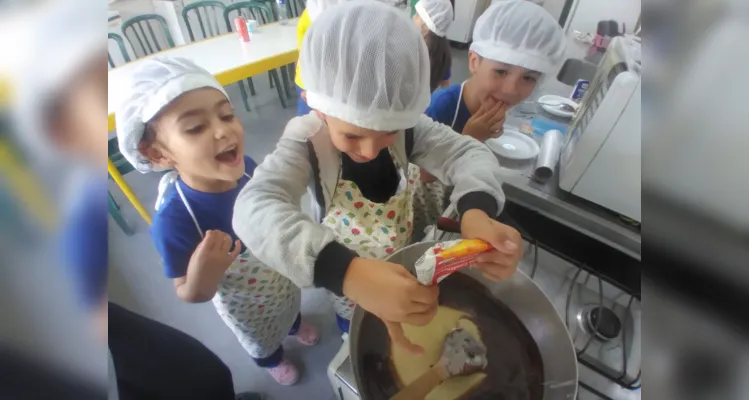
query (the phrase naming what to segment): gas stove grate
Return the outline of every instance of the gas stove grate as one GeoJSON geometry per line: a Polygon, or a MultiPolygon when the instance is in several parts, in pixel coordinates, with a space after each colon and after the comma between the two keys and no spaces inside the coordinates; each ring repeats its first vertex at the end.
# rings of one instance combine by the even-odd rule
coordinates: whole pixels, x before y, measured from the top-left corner
{"type": "MultiPolygon", "coordinates": [[[[582,272],[592,275],[598,280],[599,294],[599,307],[603,307],[604,300],[603,293],[603,281],[629,295],[623,326],[629,321],[632,305],[635,298],[640,299],[640,294],[636,293],[612,279],[605,279],[600,272],[579,261],[568,256],[555,249],[540,242],[531,235],[511,217],[506,212],[499,216],[500,221],[513,227],[519,231],[523,239],[532,244],[534,253],[534,261],[529,277],[534,280],[538,265],[538,253],[539,248],[569,263],[577,268],[571,283],[565,307],[565,324],[569,331],[569,318],[570,298],[582,272]]],[[[584,347],[576,352],[578,362],[627,390],[637,390],[641,388],[641,368],[638,372],[634,380],[629,382],[625,379],[627,374],[626,329],[622,329],[622,368],[619,374],[614,375],[597,365],[589,362],[583,356],[593,339],[594,335],[590,335],[584,347]]],[[[457,232],[445,231],[439,231],[439,234],[435,235],[438,240],[448,240],[457,239],[461,236],[457,232]]],[[[579,386],[605,400],[614,400],[582,381],[579,381],[579,386]]],[[[598,330],[598,322],[593,329],[598,330]]],[[[600,323],[601,317],[596,320],[600,323]]]]}
{"type": "MultiPolygon", "coordinates": [[[[598,271],[540,242],[534,238],[513,219],[505,213],[499,220],[512,226],[520,232],[523,239],[532,244],[534,249],[534,260],[529,278],[534,279],[538,264],[538,249],[541,248],[545,251],[577,267],[568,292],[565,307],[565,324],[569,331],[569,315],[570,301],[574,289],[582,272],[592,275],[598,280],[599,306],[603,307],[604,303],[603,288],[604,279],[598,271]]],[[[614,375],[581,357],[585,352],[594,339],[594,335],[590,335],[582,349],[576,351],[578,362],[593,370],[622,387],[629,390],[637,390],[641,388],[641,368],[638,372],[634,380],[630,382],[626,381],[627,366],[626,335],[627,329],[622,329],[622,368],[619,374],[614,375]]],[[[606,282],[628,294],[629,298],[625,312],[624,327],[629,321],[633,301],[641,296],[637,293],[633,293],[614,281],[606,279],[606,282]]],[[[609,399],[608,397],[579,380],[580,386],[604,399],[609,399]]],[[[593,331],[598,331],[598,325],[602,318],[598,318],[593,331]]]]}

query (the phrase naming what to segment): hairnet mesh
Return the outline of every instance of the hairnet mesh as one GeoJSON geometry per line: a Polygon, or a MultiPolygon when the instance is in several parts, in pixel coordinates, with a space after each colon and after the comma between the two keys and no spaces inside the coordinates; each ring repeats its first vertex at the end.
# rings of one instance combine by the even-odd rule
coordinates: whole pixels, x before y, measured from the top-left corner
{"type": "Polygon", "coordinates": [[[449,0],[420,0],[415,6],[415,10],[430,30],[438,36],[443,37],[445,36],[449,27],[453,20],[453,7],[449,0]]]}
{"type": "Polygon", "coordinates": [[[310,107],[331,116],[363,128],[386,131],[405,129],[414,126],[430,102],[429,85],[429,58],[425,43],[417,29],[404,13],[396,8],[372,1],[354,1],[333,7],[312,24],[305,36],[300,56],[302,78],[306,86],[307,100],[310,107]]]}
{"type": "Polygon", "coordinates": [[[119,148],[124,157],[140,172],[148,172],[159,169],[140,153],[138,146],[144,135],[146,124],[160,111],[182,94],[195,89],[206,87],[216,88],[229,98],[224,89],[209,72],[186,59],[181,58],[155,57],[139,61],[131,74],[121,101],[116,110],[115,115],[119,148]]]}
{"type": "Polygon", "coordinates": [[[483,57],[496,61],[519,66],[546,74],[551,73],[564,56],[565,48],[565,40],[563,32],[557,21],[544,9],[530,1],[524,0],[496,1],[476,20],[473,36],[473,42],[470,49],[483,57]]]}

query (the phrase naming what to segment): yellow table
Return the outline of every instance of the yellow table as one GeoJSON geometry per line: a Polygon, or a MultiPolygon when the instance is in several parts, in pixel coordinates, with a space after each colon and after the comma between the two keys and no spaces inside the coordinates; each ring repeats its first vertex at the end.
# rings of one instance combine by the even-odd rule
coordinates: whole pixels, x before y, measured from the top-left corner
{"type": "MultiPolygon", "coordinates": [[[[298,57],[296,31],[297,19],[292,19],[285,25],[275,23],[262,26],[254,33],[251,42],[243,43],[236,33],[230,33],[180,46],[160,52],[158,56],[184,57],[191,60],[212,73],[223,86],[296,62],[298,57]]],[[[108,130],[111,132],[115,130],[114,110],[126,89],[127,77],[132,69],[148,56],[110,70],[108,76],[108,130]]],[[[113,162],[109,159],[108,172],[116,183],[143,218],[150,224],[151,217],[116,168],[113,162]]]]}

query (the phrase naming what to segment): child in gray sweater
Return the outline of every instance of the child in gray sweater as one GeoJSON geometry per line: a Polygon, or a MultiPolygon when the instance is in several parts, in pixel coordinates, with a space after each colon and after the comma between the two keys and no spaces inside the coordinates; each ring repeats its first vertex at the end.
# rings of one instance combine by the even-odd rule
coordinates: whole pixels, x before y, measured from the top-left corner
{"type": "Polygon", "coordinates": [[[307,102],[315,112],[290,120],[275,151],[258,166],[252,179],[237,196],[233,219],[234,231],[263,263],[287,276],[300,287],[323,287],[332,292],[340,328],[346,331],[355,304],[384,320],[393,341],[417,353],[422,349],[406,340],[399,323],[423,325],[431,320],[437,309],[438,288],[421,285],[403,266],[382,260],[410,242],[413,214],[411,191],[420,167],[455,188],[450,199],[460,217],[464,237],[487,240],[496,250],[482,256],[477,265],[491,279],[505,279],[513,274],[523,251],[521,237],[515,230],[494,220],[504,203],[497,159],[485,146],[471,138],[459,135],[422,114],[429,102],[429,60],[426,47],[416,27],[396,9],[376,2],[355,1],[333,7],[312,25],[305,36],[300,57],[307,102]],[[303,213],[299,203],[305,191],[313,198],[313,218],[303,213]]]}

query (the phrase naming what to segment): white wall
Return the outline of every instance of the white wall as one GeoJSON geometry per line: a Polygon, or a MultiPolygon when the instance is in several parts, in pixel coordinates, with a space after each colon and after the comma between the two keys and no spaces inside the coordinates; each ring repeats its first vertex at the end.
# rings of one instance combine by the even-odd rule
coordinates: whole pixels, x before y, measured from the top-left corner
{"type": "Polygon", "coordinates": [[[562,10],[566,0],[545,0],[543,4],[543,8],[549,12],[554,18],[554,19],[558,21],[561,15],[562,10]]]}
{"type": "Polygon", "coordinates": [[[575,0],[565,30],[569,32],[576,30],[582,32],[596,33],[597,25],[598,21],[612,19],[618,21],[620,31],[622,22],[625,23],[627,32],[632,33],[640,13],[641,9],[641,0],[575,0]]]}

